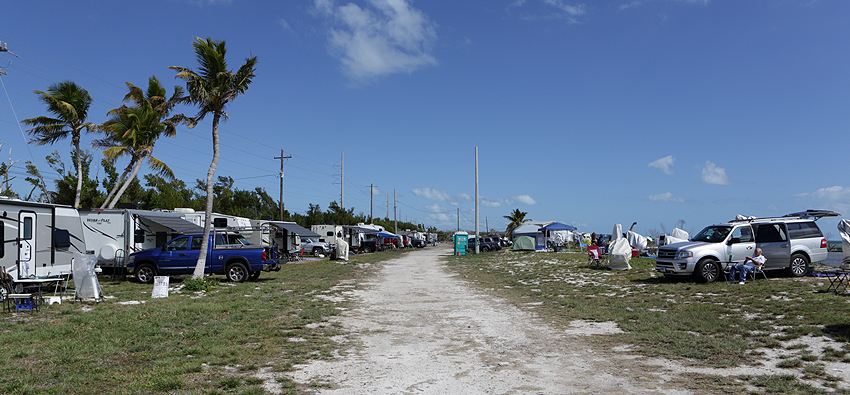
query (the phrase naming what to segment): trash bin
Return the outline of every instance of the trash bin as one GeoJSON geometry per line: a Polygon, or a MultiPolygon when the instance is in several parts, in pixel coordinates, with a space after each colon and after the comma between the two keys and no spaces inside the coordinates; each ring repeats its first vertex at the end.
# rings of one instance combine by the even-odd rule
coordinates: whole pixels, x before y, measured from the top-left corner
{"type": "Polygon", "coordinates": [[[454,251],[454,255],[467,255],[467,247],[469,235],[465,232],[456,232],[453,236],[454,251]]]}

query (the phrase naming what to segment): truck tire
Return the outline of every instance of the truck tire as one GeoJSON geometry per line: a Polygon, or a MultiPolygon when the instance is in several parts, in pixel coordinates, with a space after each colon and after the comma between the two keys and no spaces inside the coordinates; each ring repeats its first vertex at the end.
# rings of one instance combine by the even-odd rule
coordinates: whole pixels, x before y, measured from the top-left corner
{"type": "Polygon", "coordinates": [[[248,279],[250,281],[254,281],[258,279],[261,274],[261,271],[255,271],[251,273],[248,279]]]}
{"type": "Polygon", "coordinates": [[[154,282],[154,278],[156,275],[156,270],[154,266],[148,263],[142,263],[144,264],[137,265],[135,269],[135,277],[138,282],[144,284],[150,284],[154,282]]]}
{"type": "Polygon", "coordinates": [[[314,247],[312,252],[315,257],[318,257],[323,254],[324,250],[320,247],[314,247]]]}
{"type": "Polygon", "coordinates": [[[799,277],[803,276],[807,273],[809,264],[808,258],[804,254],[796,253],[791,256],[791,260],[788,269],[789,274],[795,277],[799,277]]]}
{"type": "Polygon", "coordinates": [[[720,263],[714,259],[708,258],[704,258],[696,264],[693,276],[697,282],[704,283],[711,283],[715,281],[719,278],[721,272],[720,263]]]}
{"type": "Polygon", "coordinates": [[[364,245],[363,250],[365,253],[369,253],[373,252],[371,248],[369,246],[365,246],[364,245]]]}
{"type": "Polygon", "coordinates": [[[226,276],[229,281],[237,283],[241,283],[246,281],[249,276],[249,272],[245,264],[241,262],[235,262],[228,265],[226,271],[226,276]]]}

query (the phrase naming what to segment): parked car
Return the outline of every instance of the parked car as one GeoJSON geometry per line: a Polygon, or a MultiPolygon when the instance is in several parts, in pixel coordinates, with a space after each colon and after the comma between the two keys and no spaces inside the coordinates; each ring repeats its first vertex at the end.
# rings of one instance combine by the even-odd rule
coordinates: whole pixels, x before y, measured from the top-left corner
{"type": "Polygon", "coordinates": [[[331,249],[329,244],[324,242],[319,242],[309,238],[301,239],[301,244],[299,248],[291,252],[296,253],[300,253],[302,250],[306,253],[311,253],[317,257],[321,255],[326,255],[330,253],[331,249]]]}
{"type": "Polygon", "coordinates": [[[697,281],[709,283],[721,278],[730,265],[744,262],[746,256],[752,256],[756,247],[761,249],[767,260],[762,270],[787,270],[790,275],[803,277],[811,263],[823,261],[827,258],[827,242],[815,221],[821,217],[841,215],[832,211],[818,210],[810,210],[805,212],[790,214],[783,217],[759,218],[742,218],[707,227],[692,237],[689,241],[670,244],[659,248],[654,268],[666,277],[693,276],[697,281]]]}
{"type": "MultiPolygon", "coordinates": [[[[494,251],[501,248],[489,238],[485,237],[481,237],[481,239],[479,242],[479,252],[485,252],[494,251]]],[[[473,251],[475,250],[475,245],[476,237],[469,237],[467,247],[468,250],[473,251]]]]}
{"type": "MultiPolygon", "coordinates": [[[[133,253],[129,257],[127,265],[128,269],[140,283],[152,283],[155,276],[180,275],[192,274],[200,255],[203,238],[203,234],[180,236],[159,248],[151,249],[133,253]]],[[[231,282],[243,282],[249,279],[256,279],[262,271],[276,271],[281,269],[277,261],[267,259],[267,254],[264,248],[252,245],[230,244],[224,235],[210,235],[210,241],[208,245],[205,273],[224,274],[231,282]]]]}
{"type": "Polygon", "coordinates": [[[368,253],[377,251],[383,249],[382,245],[379,241],[377,236],[374,234],[365,234],[363,239],[360,243],[359,252],[364,252],[368,253]]]}

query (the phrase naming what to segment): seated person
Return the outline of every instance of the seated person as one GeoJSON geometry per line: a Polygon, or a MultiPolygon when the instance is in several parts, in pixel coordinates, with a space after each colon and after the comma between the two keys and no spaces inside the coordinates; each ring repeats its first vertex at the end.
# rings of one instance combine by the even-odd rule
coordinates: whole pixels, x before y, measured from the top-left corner
{"type": "Polygon", "coordinates": [[[739,284],[745,284],[747,274],[755,271],[755,269],[763,266],[766,259],[762,254],[762,250],[760,248],[756,248],[754,256],[747,256],[745,259],[743,264],[736,264],[730,267],[730,271],[729,280],[734,282],[736,270],[739,274],[739,284]]]}

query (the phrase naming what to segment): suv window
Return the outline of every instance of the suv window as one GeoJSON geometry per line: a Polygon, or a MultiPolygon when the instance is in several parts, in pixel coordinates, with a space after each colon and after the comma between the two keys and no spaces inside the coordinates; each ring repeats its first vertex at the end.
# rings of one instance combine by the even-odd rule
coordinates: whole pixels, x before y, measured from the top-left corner
{"type": "Polygon", "coordinates": [[[787,223],[788,231],[789,235],[791,239],[810,238],[821,237],[823,236],[821,231],[814,222],[800,222],[796,223],[787,223]]]}
{"type": "Polygon", "coordinates": [[[740,226],[742,227],[735,228],[732,233],[732,238],[739,238],[741,243],[748,242],[753,242],[752,232],[749,226],[740,226]]]}
{"type": "Polygon", "coordinates": [[[692,241],[712,242],[713,243],[720,242],[724,240],[731,230],[731,226],[709,226],[702,230],[700,233],[693,237],[692,241]]]}
{"type": "Polygon", "coordinates": [[[777,223],[772,224],[762,224],[756,225],[756,241],[760,243],[777,242],[787,241],[787,236],[784,229],[783,224],[777,223]]]}

